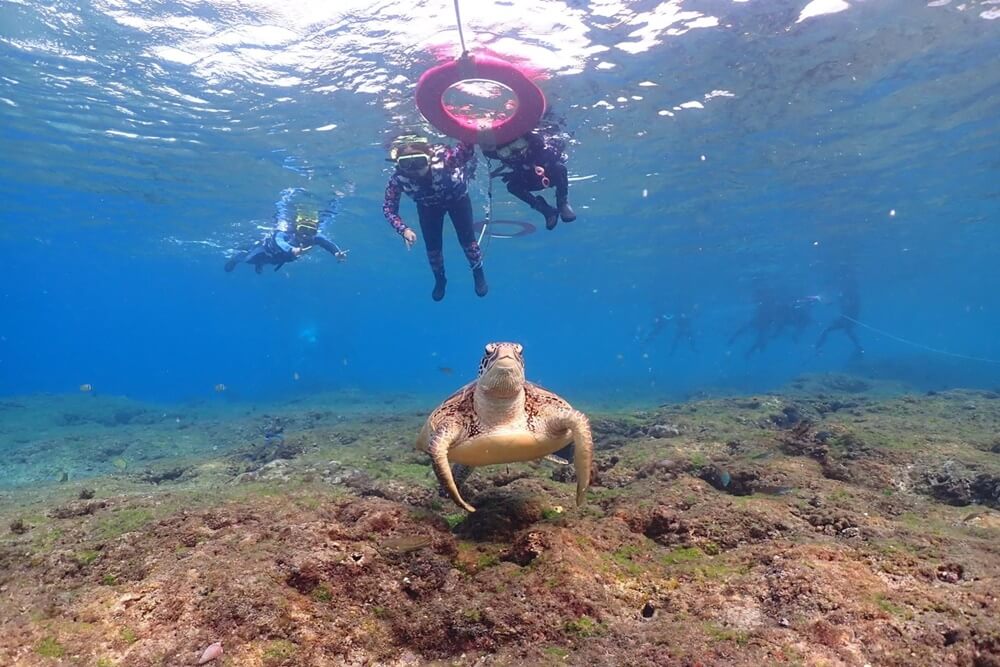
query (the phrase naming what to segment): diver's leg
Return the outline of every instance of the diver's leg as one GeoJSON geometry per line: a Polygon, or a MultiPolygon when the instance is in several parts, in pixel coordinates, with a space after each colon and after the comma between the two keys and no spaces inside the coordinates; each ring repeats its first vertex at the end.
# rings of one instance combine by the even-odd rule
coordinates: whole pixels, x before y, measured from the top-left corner
{"type": "Polygon", "coordinates": [[[864,349],[853,326],[844,326],[843,329],[846,335],[850,338],[855,348],[855,356],[863,355],[864,349]]]}
{"type": "Polygon", "coordinates": [[[576,219],[576,215],[568,202],[568,173],[565,164],[557,162],[556,164],[545,166],[546,174],[550,180],[556,191],[556,208],[558,209],[561,219],[565,222],[571,222],[576,219]]]}
{"type": "Polygon", "coordinates": [[[441,301],[445,295],[446,282],[443,255],[443,240],[442,236],[445,210],[443,206],[426,206],[418,204],[418,214],[421,229],[424,239],[428,260],[435,279],[435,285],[432,292],[432,300],[441,301]]]}
{"type": "Polygon", "coordinates": [[[482,252],[476,239],[473,218],[473,212],[470,198],[466,195],[449,207],[449,214],[460,242],[473,273],[476,294],[481,297],[486,295],[488,291],[488,285],[485,278],[482,260],[482,252]]]}
{"type": "Polygon", "coordinates": [[[227,272],[233,271],[236,265],[246,260],[247,256],[249,255],[249,251],[243,250],[245,251],[239,251],[228,259],[224,266],[224,270],[227,272]]]}
{"type": "Polygon", "coordinates": [[[842,320],[838,318],[838,319],[830,323],[821,333],[815,345],[817,352],[820,352],[826,341],[830,333],[843,327],[842,320]]]}
{"type": "Polygon", "coordinates": [[[531,184],[522,177],[515,177],[510,178],[507,184],[507,188],[509,192],[518,198],[527,203],[534,209],[542,213],[545,218],[546,228],[550,230],[554,228],[558,221],[558,210],[549,205],[545,198],[539,195],[534,195],[531,191],[531,184]]]}

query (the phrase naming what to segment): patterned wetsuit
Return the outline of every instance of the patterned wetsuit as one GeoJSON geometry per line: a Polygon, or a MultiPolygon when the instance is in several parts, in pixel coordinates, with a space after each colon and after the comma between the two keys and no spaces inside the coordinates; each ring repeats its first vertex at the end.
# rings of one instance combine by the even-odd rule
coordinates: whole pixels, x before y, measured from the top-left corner
{"type": "Polygon", "coordinates": [[[482,255],[475,237],[472,207],[468,192],[468,182],[474,175],[476,163],[474,145],[462,143],[453,148],[440,145],[432,146],[429,172],[423,176],[410,176],[397,169],[390,178],[386,188],[383,209],[385,217],[398,234],[402,235],[408,228],[399,215],[399,205],[403,192],[411,197],[417,205],[420,226],[424,238],[429,262],[435,274],[443,273],[444,267],[443,252],[443,223],[446,212],[450,217],[471,268],[481,267],[482,255]]]}

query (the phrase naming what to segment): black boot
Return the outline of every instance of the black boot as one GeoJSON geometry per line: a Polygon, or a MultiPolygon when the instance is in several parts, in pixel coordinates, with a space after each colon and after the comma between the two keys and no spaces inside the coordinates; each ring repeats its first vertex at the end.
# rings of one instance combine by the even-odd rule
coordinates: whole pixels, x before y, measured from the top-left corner
{"type": "Polygon", "coordinates": [[[473,274],[475,286],[475,291],[478,296],[481,297],[485,296],[488,292],[488,285],[485,278],[483,267],[473,268],[473,274]]]}
{"type": "Polygon", "coordinates": [[[224,268],[227,273],[233,271],[239,260],[235,258],[230,258],[225,264],[224,268]]]}
{"type": "Polygon", "coordinates": [[[536,210],[542,213],[545,218],[545,223],[546,229],[550,230],[554,229],[558,222],[559,218],[559,211],[548,204],[544,197],[540,196],[535,196],[535,202],[532,207],[536,210]]]}
{"type": "Polygon", "coordinates": [[[577,216],[569,204],[567,200],[563,200],[561,203],[557,202],[559,213],[563,222],[574,222],[577,216]]]}
{"type": "Polygon", "coordinates": [[[447,280],[446,280],[444,271],[442,270],[438,272],[434,272],[435,282],[434,288],[432,292],[432,299],[435,301],[440,301],[444,298],[447,280]]]}

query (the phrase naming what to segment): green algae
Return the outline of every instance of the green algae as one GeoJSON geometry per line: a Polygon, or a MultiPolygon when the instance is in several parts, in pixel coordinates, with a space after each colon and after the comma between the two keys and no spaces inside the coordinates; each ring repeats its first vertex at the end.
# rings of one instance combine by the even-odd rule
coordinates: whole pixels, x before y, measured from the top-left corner
{"type": "Polygon", "coordinates": [[[138,640],[138,637],[134,631],[129,628],[123,628],[119,634],[120,639],[126,644],[130,645],[134,643],[138,640]]]}
{"type": "Polygon", "coordinates": [[[97,532],[103,539],[113,539],[126,533],[136,531],[143,527],[154,519],[153,511],[143,508],[125,508],[115,512],[110,516],[103,519],[98,523],[97,532]]]}
{"type": "Polygon", "coordinates": [[[636,561],[636,557],[645,552],[641,547],[633,545],[624,545],[610,554],[611,560],[621,569],[631,576],[639,576],[647,569],[636,561]]]}
{"type": "Polygon", "coordinates": [[[284,664],[295,657],[298,651],[298,646],[287,640],[273,640],[268,643],[263,652],[262,657],[262,663],[264,667],[277,667],[284,664]]]}
{"type": "Polygon", "coordinates": [[[324,584],[320,584],[313,588],[310,595],[315,601],[326,603],[332,601],[333,597],[332,591],[324,584]]]}
{"type": "Polygon", "coordinates": [[[675,549],[661,557],[660,561],[666,565],[677,565],[700,560],[705,557],[705,553],[700,549],[696,547],[684,547],[675,549]]]}
{"type": "Polygon", "coordinates": [[[83,566],[88,566],[97,560],[100,556],[100,551],[89,549],[77,553],[75,557],[78,563],[83,566]]]}
{"type": "Polygon", "coordinates": [[[913,612],[906,608],[892,602],[883,594],[875,594],[873,601],[879,609],[892,616],[905,620],[911,620],[914,616],[913,612]]]}
{"type": "Polygon", "coordinates": [[[65,649],[54,637],[46,637],[35,646],[35,652],[43,657],[60,658],[65,655],[65,649]]]}
{"type": "Polygon", "coordinates": [[[560,646],[550,646],[542,649],[542,652],[546,657],[555,659],[561,661],[565,660],[570,655],[570,651],[560,646]]]}
{"type": "Polygon", "coordinates": [[[564,631],[568,634],[578,638],[584,638],[596,636],[604,632],[604,626],[588,616],[582,616],[579,618],[568,621],[563,626],[564,631]]]}
{"type": "Polygon", "coordinates": [[[750,636],[747,632],[721,626],[715,623],[707,622],[704,626],[706,634],[714,640],[719,641],[733,642],[740,646],[744,646],[749,643],[750,636]]]}

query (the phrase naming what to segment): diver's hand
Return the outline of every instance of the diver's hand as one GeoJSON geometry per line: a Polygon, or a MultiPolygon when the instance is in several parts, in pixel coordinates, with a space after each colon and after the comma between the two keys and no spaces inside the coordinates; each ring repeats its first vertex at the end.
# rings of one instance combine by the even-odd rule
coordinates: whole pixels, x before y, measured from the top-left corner
{"type": "Polygon", "coordinates": [[[291,250],[291,254],[296,257],[302,255],[305,250],[305,248],[299,247],[293,247],[291,250]]]}
{"type": "Polygon", "coordinates": [[[342,251],[335,252],[334,255],[338,262],[346,262],[348,258],[348,254],[349,250],[340,250],[342,251]]]}
{"type": "Polygon", "coordinates": [[[417,240],[417,236],[412,229],[406,229],[402,235],[408,251],[411,249],[417,240]]]}

